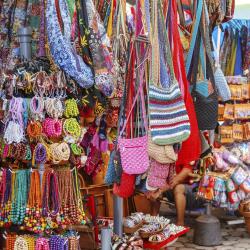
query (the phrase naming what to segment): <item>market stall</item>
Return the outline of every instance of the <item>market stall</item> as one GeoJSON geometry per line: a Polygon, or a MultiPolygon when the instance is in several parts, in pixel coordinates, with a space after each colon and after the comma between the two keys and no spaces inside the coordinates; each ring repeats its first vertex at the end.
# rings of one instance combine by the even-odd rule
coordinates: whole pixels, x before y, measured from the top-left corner
{"type": "MultiPolygon", "coordinates": [[[[177,221],[178,226],[166,218],[140,212],[131,213],[130,203],[135,193],[160,201],[167,191],[176,190],[177,185],[192,184],[192,190],[199,199],[211,205],[235,211],[240,207],[248,225],[250,183],[249,168],[249,109],[250,89],[249,84],[250,22],[246,20],[232,20],[235,1],[197,1],[147,0],[128,1],[122,0],[31,0],[9,1],[5,0],[0,3],[0,163],[0,229],[4,237],[2,249],[12,250],[31,249],[111,249],[155,249],[167,247],[190,230],[184,225],[184,221],[177,221]]],[[[217,245],[215,239],[206,244],[217,245]]]]}

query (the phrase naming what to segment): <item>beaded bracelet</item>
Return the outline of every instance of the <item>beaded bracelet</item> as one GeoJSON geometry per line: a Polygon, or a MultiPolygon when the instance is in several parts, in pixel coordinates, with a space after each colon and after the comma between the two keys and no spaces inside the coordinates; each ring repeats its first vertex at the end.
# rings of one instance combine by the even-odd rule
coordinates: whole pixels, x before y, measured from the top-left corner
{"type": "Polygon", "coordinates": [[[50,250],[49,243],[49,241],[45,238],[41,238],[43,237],[39,238],[36,240],[36,243],[35,250],[50,250]]]}
{"type": "Polygon", "coordinates": [[[29,250],[27,242],[26,242],[25,238],[24,238],[20,236],[18,236],[15,242],[14,249],[15,250],[29,250]]]}
{"type": "Polygon", "coordinates": [[[32,164],[34,167],[35,163],[39,164],[43,164],[47,162],[50,158],[50,154],[49,149],[46,145],[42,143],[38,143],[35,148],[33,154],[32,160],[32,164]]]}
{"type": "Polygon", "coordinates": [[[42,132],[42,127],[39,121],[34,122],[32,121],[28,124],[27,129],[27,133],[30,139],[31,138],[37,138],[41,136],[42,132]]]}
{"type": "Polygon", "coordinates": [[[79,112],[76,100],[74,99],[69,99],[65,101],[65,110],[64,114],[66,118],[75,117],[79,115],[79,112]]]}
{"type": "Polygon", "coordinates": [[[43,113],[44,109],[44,101],[42,97],[35,96],[31,99],[30,104],[30,111],[32,116],[36,119],[43,119],[44,115],[43,113]]]}
{"type": "Polygon", "coordinates": [[[78,122],[75,118],[69,118],[64,121],[63,128],[65,134],[68,135],[72,136],[76,139],[78,139],[81,135],[81,128],[78,122]]]}
{"type": "Polygon", "coordinates": [[[45,108],[48,115],[53,118],[61,118],[63,114],[64,110],[63,104],[61,100],[57,98],[47,98],[45,102],[45,108]]]}
{"type": "Polygon", "coordinates": [[[52,162],[55,164],[57,164],[63,161],[68,161],[70,157],[70,149],[68,144],[64,142],[60,143],[54,143],[50,145],[51,157],[52,162]]]}
{"type": "Polygon", "coordinates": [[[56,138],[60,137],[62,133],[62,121],[50,118],[46,118],[43,122],[42,126],[43,128],[43,132],[46,136],[56,138]]]}
{"type": "Polygon", "coordinates": [[[70,146],[72,151],[74,155],[80,156],[81,155],[83,151],[81,147],[74,143],[73,142],[70,146]]]}

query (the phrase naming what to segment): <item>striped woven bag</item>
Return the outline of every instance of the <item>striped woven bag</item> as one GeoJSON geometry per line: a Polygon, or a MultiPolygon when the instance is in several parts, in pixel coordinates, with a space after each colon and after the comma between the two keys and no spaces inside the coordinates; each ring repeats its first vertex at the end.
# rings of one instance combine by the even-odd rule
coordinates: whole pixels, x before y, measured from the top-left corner
{"type": "MultiPolygon", "coordinates": [[[[152,55],[151,76],[151,80],[149,86],[149,121],[152,140],[155,144],[162,145],[168,145],[183,142],[190,136],[190,123],[179,85],[175,77],[174,72],[171,51],[168,36],[164,22],[162,10],[160,3],[157,7],[157,1],[155,1],[154,8],[154,21],[152,45],[152,55]],[[163,48],[165,48],[166,59],[170,74],[168,86],[164,83],[159,83],[159,50],[159,43],[164,44],[163,48]],[[164,33],[160,40],[158,37],[158,29],[164,33]]],[[[164,70],[166,75],[168,73],[167,67],[161,67],[161,70],[164,70]]]]}

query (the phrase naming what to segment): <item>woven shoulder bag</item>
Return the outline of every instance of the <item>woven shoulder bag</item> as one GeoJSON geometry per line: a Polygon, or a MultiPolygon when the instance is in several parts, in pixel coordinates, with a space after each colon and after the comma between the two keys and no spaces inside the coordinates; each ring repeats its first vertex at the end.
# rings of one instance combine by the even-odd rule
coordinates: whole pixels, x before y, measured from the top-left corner
{"type": "Polygon", "coordinates": [[[153,10],[154,24],[152,37],[155,37],[152,41],[152,56],[151,75],[149,85],[149,122],[152,141],[156,144],[161,145],[170,145],[184,141],[190,136],[190,126],[189,119],[180,88],[174,74],[172,58],[167,31],[165,26],[162,7],[159,1],[154,1],[153,10]],[[169,67],[170,78],[168,86],[164,83],[159,83],[159,54],[158,23],[159,25],[159,30],[163,31],[163,39],[160,43],[166,44],[165,49],[167,64],[165,67],[161,67],[161,70],[165,70],[168,75],[167,66],[169,67]]]}

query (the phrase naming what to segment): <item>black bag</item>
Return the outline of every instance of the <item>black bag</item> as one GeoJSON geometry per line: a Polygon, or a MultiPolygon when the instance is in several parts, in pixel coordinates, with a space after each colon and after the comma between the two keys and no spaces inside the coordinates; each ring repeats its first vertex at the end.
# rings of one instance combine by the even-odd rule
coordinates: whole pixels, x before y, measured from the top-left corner
{"type": "Polygon", "coordinates": [[[193,63],[191,73],[191,77],[190,81],[193,86],[191,94],[193,98],[197,119],[199,130],[213,130],[216,128],[218,119],[218,95],[216,90],[215,83],[214,74],[212,66],[212,60],[209,56],[210,46],[209,42],[205,36],[203,30],[202,26],[201,24],[196,38],[196,42],[192,60],[193,63]],[[205,43],[206,40],[205,52],[206,70],[206,74],[205,78],[210,80],[214,91],[210,95],[206,97],[196,90],[197,80],[198,67],[199,63],[199,58],[201,42],[201,37],[205,43]]]}

